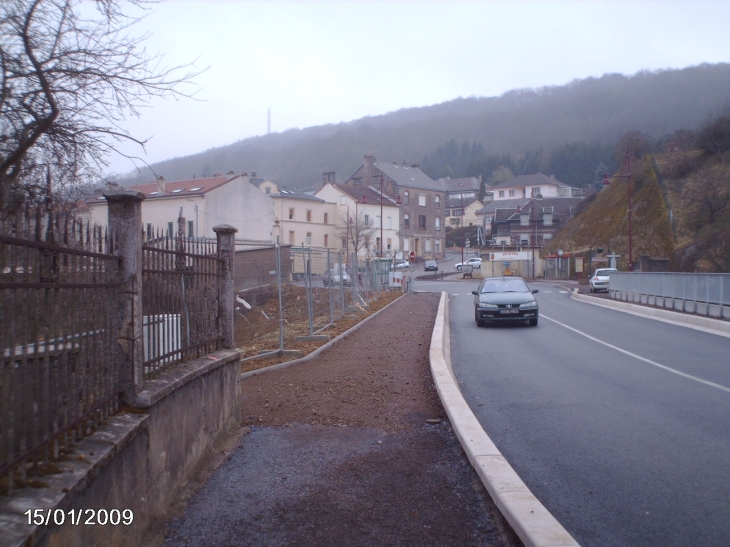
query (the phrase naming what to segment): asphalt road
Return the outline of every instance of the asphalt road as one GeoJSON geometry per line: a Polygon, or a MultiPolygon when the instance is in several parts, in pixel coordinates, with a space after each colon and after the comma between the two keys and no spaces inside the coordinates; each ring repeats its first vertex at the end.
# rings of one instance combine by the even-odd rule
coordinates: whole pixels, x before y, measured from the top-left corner
{"type": "Polygon", "coordinates": [[[730,340],[570,300],[568,292],[556,285],[536,282],[541,318],[537,329],[515,325],[478,328],[473,319],[472,291],[479,282],[417,282],[416,290],[445,290],[450,293],[452,362],[463,393],[484,428],[535,495],[583,546],[730,546],[730,340]]]}

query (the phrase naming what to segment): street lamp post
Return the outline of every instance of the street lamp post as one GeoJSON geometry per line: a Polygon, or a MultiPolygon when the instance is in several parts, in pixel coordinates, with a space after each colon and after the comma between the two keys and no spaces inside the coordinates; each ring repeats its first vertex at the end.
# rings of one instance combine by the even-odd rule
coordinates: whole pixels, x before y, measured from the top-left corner
{"type": "MultiPolygon", "coordinates": [[[[626,178],[628,182],[628,221],[629,225],[628,229],[629,245],[629,271],[633,271],[633,254],[632,221],[632,204],[631,169],[629,148],[627,146],[626,159],[627,174],[622,175],[614,174],[611,178],[626,178]]],[[[610,182],[608,173],[604,173],[603,186],[608,186],[610,182]]]]}

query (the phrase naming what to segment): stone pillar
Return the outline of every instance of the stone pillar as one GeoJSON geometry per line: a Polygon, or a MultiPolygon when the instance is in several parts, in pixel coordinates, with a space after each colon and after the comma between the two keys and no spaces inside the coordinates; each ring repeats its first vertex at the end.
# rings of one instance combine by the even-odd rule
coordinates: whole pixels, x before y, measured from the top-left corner
{"type": "Polygon", "coordinates": [[[219,257],[223,259],[222,270],[223,277],[221,281],[219,301],[219,316],[221,320],[221,333],[224,337],[223,346],[224,349],[235,349],[234,336],[234,285],[233,280],[234,270],[235,238],[236,228],[229,225],[220,225],[212,228],[217,236],[218,253],[219,257]]]}
{"type": "Polygon", "coordinates": [[[145,197],[144,193],[126,190],[115,190],[104,194],[108,203],[108,226],[116,239],[121,260],[119,272],[119,281],[123,284],[119,291],[118,308],[118,355],[122,369],[121,374],[121,381],[127,401],[131,401],[136,392],[143,384],[143,364],[144,360],[143,343],[142,286],[142,248],[143,240],[141,210],[141,204],[145,197]]]}

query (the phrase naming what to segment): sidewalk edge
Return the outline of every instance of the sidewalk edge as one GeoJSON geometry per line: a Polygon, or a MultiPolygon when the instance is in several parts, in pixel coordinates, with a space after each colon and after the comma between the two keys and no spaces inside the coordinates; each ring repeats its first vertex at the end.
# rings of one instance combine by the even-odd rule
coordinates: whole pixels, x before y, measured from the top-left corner
{"type": "Polygon", "coordinates": [[[450,355],[450,331],[448,317],[448,293],[442,292],[431,341],[430,352],[431,370],[438,393],[453,428],[469,460],[501,512],[527,547],[579,547],[578,543],[534,496],[499,451],[483,429],[463,397],[453,372],[450,355]]]}

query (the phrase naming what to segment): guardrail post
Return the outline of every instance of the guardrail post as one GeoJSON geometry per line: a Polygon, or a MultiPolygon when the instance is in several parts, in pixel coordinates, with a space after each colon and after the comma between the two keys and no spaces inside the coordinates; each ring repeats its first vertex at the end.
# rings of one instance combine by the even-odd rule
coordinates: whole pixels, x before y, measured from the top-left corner
{"type": "Polygon", "coordinates": [[[121,368],[120,383],[128,402],[135,395],[135,391],[143,386],[143,364],[144,360],[143,343],[142,274],[143,269],[141,204],[146,196],[140,192],[125,190],[115,190],[104,194],[108,204],[108,225],[116,240],[120,258],[119,279],[123,284],[118,294],[118,323],[120,327],[117,338],[118,342],[117,350],[121,368]]]}
{"type": "Polygon", "coordinates": [[[235,349],[234,334],[234,268],[235,238],[236,228],[229,225],[220,225],[212,228],[217,237],[218,254],[223,260],[221,267],[223,276],[219,282],[219,303],[220,331],[223,337],[223,349],[235,349]]]}

